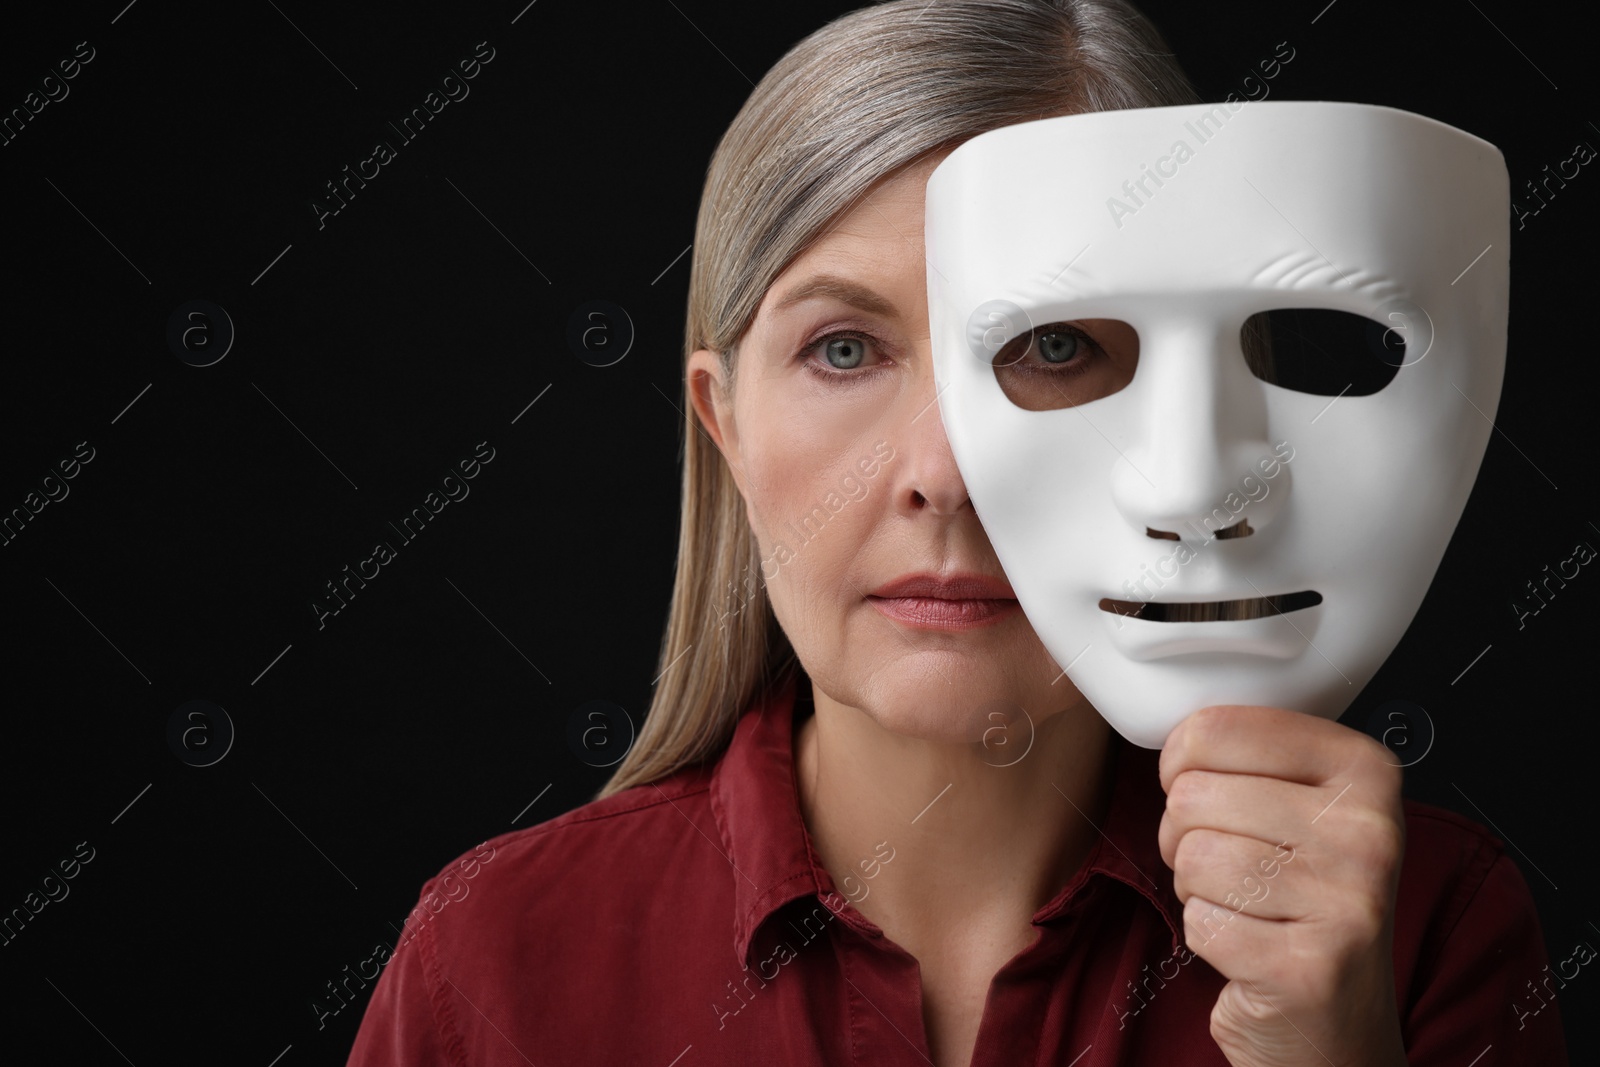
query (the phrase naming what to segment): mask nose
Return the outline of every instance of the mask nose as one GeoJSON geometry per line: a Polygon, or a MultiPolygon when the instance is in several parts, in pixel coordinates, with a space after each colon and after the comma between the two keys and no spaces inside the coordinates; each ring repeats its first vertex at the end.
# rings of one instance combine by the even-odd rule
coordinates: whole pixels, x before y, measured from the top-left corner
{"type": "Polygon", "coordinates": [[[1246,365],[1238,331],[1218,324],[1189,322],[1142,328],[1141,357],[1133,440],[1115,466],[1111,481],[1115,505],[1129,523],[1150,536],[1194,542],[1254,535],[1269,525],[1287,500],[1288,479],[1280,455],[1267,440],[1264,388],[1246,365]]]}

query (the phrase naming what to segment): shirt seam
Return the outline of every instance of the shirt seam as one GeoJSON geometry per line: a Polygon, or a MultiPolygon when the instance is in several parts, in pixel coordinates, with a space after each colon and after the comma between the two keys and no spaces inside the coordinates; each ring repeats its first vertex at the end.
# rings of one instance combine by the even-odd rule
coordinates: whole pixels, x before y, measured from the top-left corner
{"type": "Polygon", "coordinates": [[[1473,868],[1481,864],[1482,872],[1468,893],[1457,895],[1463,898],[1454,916],[1450,919],[1448,929],[1444,931],[1439,942],[1441,948],[1453,936],[1495,867],[1505,855],[1504,851],[1491,842],[1485,841],[1480,837],[1476,843],[1476,848],[1466,865],[1466,873],[1470,873],[1473,868]]]}
{"type": "MultiPolygon", "coordinates": [[[[1463,887],[1455,894],[1441,927],[1441,932],[1428,948],[1426,960],[1418,958],[1413,984],[1424,981],[1424,975],[1432,975],[1447,946],[1501,859],[1507,858],[1497,839],[1480,829],[1474,829],[1471,834],[1476,848],[1463,865],[1462,876],[1469,876],[1475,868],[1481,868],[1481,875],[1473,882],[1464,882],[1463,887]]],[[[1460,829],[1460,824],[1454,820],[1435,816],[1426,812],[1412,812],[1413,817],[1424,818],[1460,829]]]]}
{"type": "MultiPolygon", "coordinates": [[[[433,926],[430,922],[418,932],[419,949],[429,986],[429,1000],[435,1028],[441,1037],[443,1046],[450,1063],[458,1067],[468,1067],[463,1038],[455,1014],[453,1004],[444,988],[446,982],[437,958],[433,926]]],[[[435,880],[430,880],[424,887],[424,897],[431,889],[435,880]]]]}
{"type": "Polygon", "coordinates": [[[857,1025],[855,1000],[858,995],[864,996],[850,977],[850,963],[848,949],[839,938],[833,936],[830,930],[830,941],[849,989],[845,996],[848,1024],[851,1037],[851,1063],[861,1063],[861,1032],[857,1025]]]}
{"type": "Polygon", "coordinates": [[[533,837],[555,832],[574,826],[637,813],[649,808],[709,792],[709,785],[701,785],[670,797],[654,783],[648,783],[658,789],[660,795],[631,807],[591,814],[578,815],[575,811],[538,825],[511,832],[492,839],[488,843],[510,839],[510,843],[518,843],[533,837]]]}

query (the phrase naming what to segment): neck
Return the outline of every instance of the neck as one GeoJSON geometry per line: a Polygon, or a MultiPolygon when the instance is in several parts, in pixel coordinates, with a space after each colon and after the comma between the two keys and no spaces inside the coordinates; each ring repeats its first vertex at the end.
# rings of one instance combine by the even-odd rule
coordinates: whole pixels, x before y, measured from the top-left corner
{"type": "Polygon", "coordinates": [[[1113,743],[1110,728],[1081,695],[1069,708],[1035,718],[1030,748],[1027,722],[1011,726],[1004,755],[982,744],[926,740],[888,731],[863,711],[838,703],[812,685],[813,714],[797,727],[795,761],[801,808],[819,856],[840,893],[899,944],[918,956],[917,945],[946,944],[956,935],[993,943],[1029,932],[1032,915],[1058,893],[1085,860],[1103,825],[1111,786],[1109,762],[1113,743]]]}

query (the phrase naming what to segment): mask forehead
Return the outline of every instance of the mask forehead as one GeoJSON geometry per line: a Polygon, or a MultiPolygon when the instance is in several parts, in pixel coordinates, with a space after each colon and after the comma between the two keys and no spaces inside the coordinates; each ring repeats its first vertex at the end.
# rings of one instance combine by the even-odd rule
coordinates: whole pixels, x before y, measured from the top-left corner
{"type": "Polygon", "coordinates": [[[1246,305],[1288,306],[1306,291],[1329,290],[1348,297],[1343,306],[1371,309],[1394,296],[1407,296],[1435,314],[1471,305],[1500,281],[1485,270],[1467,287],[1451,284],[1457,273],[1507,230],[1499,209],[1507,195],[1503,164],[1494,146],[1433,120],[1388,108],[1336,103],[1265,102],[1098,112],[1024,123],[988,132],[957,148],[929,177],[927,207],[930,278],[940,297],[958,306],[1009,297],[1025,308],[1115,296],[1250,293],[1246,305]]]}
{"type": "Polygon", "coordinates": [[[1340,714],[1393,648],[1418,608],[1475,479],[1504,372],[1509,185],[1501,155],[1491,144],[1432,120],[1392,109],[1341,103],[1268,102],[1102,112],[1029,122],[988,132],[954,150],[928,178],[926,209],[929,310],[941,418],[975,507],[1037,633],[1083,692],[1128,739],[1154,748],[1184,715],[1207,703],[1270,703],[1331,717],[1340,714]],[[1239,331],[1249,315],[1286,307],[1349,311],[1393,328],[1406,339],[1405,363],[1380,392],[1341,399],[1295,391],[1257,379],[1245,364],[1239,331]],[[1120,318],[1139,333],[1137,368],[1125,389],[1071,408],[1023,411],[1004,395],[990,363],[996,343],[1055,321],[1120,318]],[[1216,601],[1314,591],[1323,602],[1292,614],[1224,622],[1156,622],[1102,611],[1103,598],[1174,602],[1216,601]],[[1253,535],[1223,542],[1208,535],[1232,515],[1248,517],[1253,535]]]}

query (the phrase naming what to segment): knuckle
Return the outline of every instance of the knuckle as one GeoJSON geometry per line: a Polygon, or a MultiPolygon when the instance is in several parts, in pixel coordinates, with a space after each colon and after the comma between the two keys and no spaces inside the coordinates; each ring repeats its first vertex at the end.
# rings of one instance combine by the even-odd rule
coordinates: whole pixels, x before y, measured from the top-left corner
{"type": "Polygon", "coordinates": [[[1189,718],[1189,727],[1185,734],[1191,745],[1203,747],[1215,743],[1222,737],[1231,719],[1226,709],[1218,706],[1206,706],[1193,713],[1189,718]]]}
{"type": "Polygon", "coordinates": [[[1190,873],[1209,868],[1217,863],[1221,855],[1220,841],[1221,835],[1207,829],[1196,829],[1185,833],[1178,842],[1174,852],[1175,868],[1190,873]]]}
{"type": "Polygon", "coordinates": [[[1364,867],[1388,874],[1399,865],[1404,847],[1404,834],[1403,825],[1384,813],[1368,809],[1356,816],[1356,824],[1352,828],[1352,840],[1364,867]]]}
{"type": "Polygon", "coordinates": [[[1203,773],[1194,771],[1185,771],[1175,778],[1169,790],[1167,800],[1167,809],[1181,823],[1189,822],[1202,813],[1207,803],[1207,780],[1203,773]]]}
{"type": "Polygon", "coordinates": [[[1369,956],[1373,948],[1383,937],[1387,928],[1387,908],[1375,897],[1362,897],[1347,903],[1342,910],[1323,953],[1323,967],[1318,969],[1319,974],[1325,970],[1327,979],[1331,981],[1335,975],[1344,973],[1369,956]]]}
{"type": "Polygon", "coordinates": [[[1354,769],[1381,789],[1398,793],[1404,776],[1404,769],[1393,757],[1393,753],[1379,740],[1361,731],[1351,730],[1354,769]]]}

